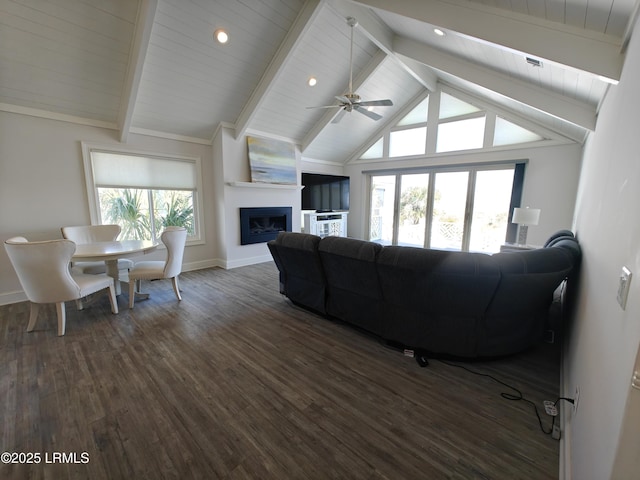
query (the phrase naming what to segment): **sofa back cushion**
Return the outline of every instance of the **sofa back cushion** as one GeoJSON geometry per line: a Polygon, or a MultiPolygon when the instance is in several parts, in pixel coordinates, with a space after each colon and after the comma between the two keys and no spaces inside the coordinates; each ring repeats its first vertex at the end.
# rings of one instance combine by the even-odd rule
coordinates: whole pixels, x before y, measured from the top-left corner
{"type": "Polygon", "coordinates": [[[326,313],[325,306],[326,281],[318,251],[320,237],[311,234],[288,232],[280,232],[275,239],[267,243],[269,249],[280,272],[280,292],[284,294],[295,303],[323,314],[326,313]]]}
{"type": "Polygon", "coordinates": [[[325,237],[320,241],[319,251],[327,282],[327,301],[326,308],[328,314],[364,328],[373,333],[380,334],[383,322],[382,309],[382,295],[377,272],[376,261],[378,253],[382,250],[381,245],[371,242],[341,237],[325,237]]]}
{"type": "Polygon", "coordinates": [[[491,300],[499,282],[500,273],[487,254],[454,252],[408,247],[390,246],[383,248],[378,257],[379,276],[387,311],[388,322],[384,335],[388,338],[409,346],[419,346],[432,352],[463,356],[475,356],[478,323],[491,300]]]}
{"type": "Polygon", "coordinates": [[[574,252],[565,248],[550,247],[535,250],[494,254],[492,258],[501,273],[501,282],[486,313],[482,330],[483,334],[479,341],[484,356],[499,355],[524,349],[542,338],[547,325],[549,310],[555,290],[570,273],[575,263],[574,252]]]}
{"type": "Polygon", "coordinates": [[[544,244],[544,247],[548,247],[554,240],[561,237],[564,238],[575,238],[575,237],[572,231],[564,229],[555,232],[551,235],[549,237],[544,244]]]}

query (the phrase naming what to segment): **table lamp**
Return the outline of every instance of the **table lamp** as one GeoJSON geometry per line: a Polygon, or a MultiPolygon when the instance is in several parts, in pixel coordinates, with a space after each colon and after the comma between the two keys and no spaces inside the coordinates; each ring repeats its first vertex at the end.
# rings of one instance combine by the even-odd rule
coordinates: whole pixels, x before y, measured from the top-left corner
{"type": "Polygon", "coordinates": [[[519,224],[518,239],[518,244],[522,245],[526,245],[528,226],[533,225],[538,225],[540,214],[540,209],[535,209],[527,207],[525,208],[520,208],[516,207],[513,212],[512,223],[519,224]]]}

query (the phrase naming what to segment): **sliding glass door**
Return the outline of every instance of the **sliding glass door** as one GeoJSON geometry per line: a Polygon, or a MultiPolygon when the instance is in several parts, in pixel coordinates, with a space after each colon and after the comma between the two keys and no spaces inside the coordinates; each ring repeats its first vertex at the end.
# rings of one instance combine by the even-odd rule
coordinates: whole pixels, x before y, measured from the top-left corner
{"type": "Polygon", "coordinates": [[[475,183],[472,220],[471,225],[469,251],[496,252],[505,241],[505,234],[508,226],[509,212],[514,174],[514,169],[490,170],[475,172],[475,183]]]}
{"type": "Polygon", "coordinates": [[[372,177],[371,188],[370,221],[369,236],[370,240],[385,245],[390,245],[394,243],[395,194],[396,188],[396,176],[392,175],[390,176],[378,176],[372,177]]]}
{"type": "Polygon", "coordinates": [[[463,237],[465,226],[465,216],[467,201],[467,194],[469,179],[469,172],[465,171],[445,172],[435,174],[435,186],[433,210],[431,217],[432,224],[429,248],[452,250],[463,250],[463,237]]]}
{"type": "Polygon", "coordinates": [[[369,240],[386,245],[400,245],[449,250],[471,251],[492,253],[497,252],[505,240],[514,184],[514,165],[507,166],[459,169],[453,170],[437,169],[416,173],[400,173],[393,175],[372,175],[369,232],[369,240]]]}
{"type": "Polygon", "coordinates": [[[429,174],[408,174],[400,176],[400,202],[398,232],[397,244],[411,246],[423,247],[425,242],[426,222],[426,213],[429,184],[429,174]]]}

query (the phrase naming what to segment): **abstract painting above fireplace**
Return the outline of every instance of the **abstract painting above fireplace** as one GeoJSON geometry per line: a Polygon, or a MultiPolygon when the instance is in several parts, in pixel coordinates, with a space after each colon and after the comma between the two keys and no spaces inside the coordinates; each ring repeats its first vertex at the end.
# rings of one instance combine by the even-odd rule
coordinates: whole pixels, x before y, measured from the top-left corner
{"type": "Polygon", "coordinates": [[[253,208],[240,208],[241,245],[245,245],[259,243],[264,243],[276,238],[280,231],[292,231],[292,207],[257,207],[253,208]]]}

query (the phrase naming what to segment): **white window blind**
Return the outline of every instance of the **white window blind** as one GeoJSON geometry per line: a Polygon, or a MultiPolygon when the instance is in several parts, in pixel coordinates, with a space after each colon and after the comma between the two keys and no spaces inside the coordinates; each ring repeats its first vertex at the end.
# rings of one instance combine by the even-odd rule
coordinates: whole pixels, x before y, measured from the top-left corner
{"type": "Polygon", "coordinates": [[[95,187],[135,188],[148,189],[193,190],[197,189],[197,167],[195,161],[133,155],[120,154],[91,150],[91,158],[95,187]]]}

